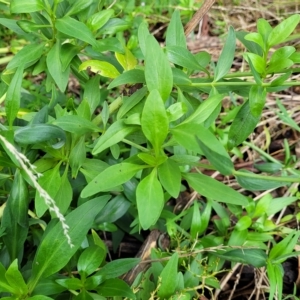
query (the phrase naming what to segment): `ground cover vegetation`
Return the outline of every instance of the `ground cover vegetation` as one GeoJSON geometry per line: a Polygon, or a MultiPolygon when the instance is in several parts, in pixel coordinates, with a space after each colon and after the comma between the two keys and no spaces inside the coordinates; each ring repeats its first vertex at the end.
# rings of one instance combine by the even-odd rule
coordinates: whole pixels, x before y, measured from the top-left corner
{"type": "Polygon", "coordinates": [[[207,50],[193,53],[189,51],[183,25],[192,17],[195,2],[159,1],[155,2],[79,0],[14,0],[0,2],[1,63],[0,186],[0,299],[201,299],[296,299],[299,282],[297,271],[299,205],[299,124],[297,98],[300,55],[296,45],[288,43],[297,39],[300,14],[292,13],[272,22],[263,17],[256,20],[256,27],[248,30],[237,30],[232,26],[214,27],[214,35],[224,35],[224,44],[216,61],[207,50]],[[234,67],[236,59],[242,63],[238,69],[234,67]],[[290,91],[297,99],[289,99],[290,91]]]}

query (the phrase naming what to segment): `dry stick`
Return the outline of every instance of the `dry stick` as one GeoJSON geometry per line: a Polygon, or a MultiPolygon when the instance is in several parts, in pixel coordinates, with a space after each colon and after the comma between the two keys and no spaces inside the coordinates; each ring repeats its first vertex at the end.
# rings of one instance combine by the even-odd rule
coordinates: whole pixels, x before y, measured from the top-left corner
{"type": "Polygon", "coordinates": [[[204,16],[209,10],[213,4],[214,4],[215,0],[205,0],[203,4],[197,11],[192,18],[187,24],[185,27],[185,36],[187,37],[194,29],[204,16]]]}

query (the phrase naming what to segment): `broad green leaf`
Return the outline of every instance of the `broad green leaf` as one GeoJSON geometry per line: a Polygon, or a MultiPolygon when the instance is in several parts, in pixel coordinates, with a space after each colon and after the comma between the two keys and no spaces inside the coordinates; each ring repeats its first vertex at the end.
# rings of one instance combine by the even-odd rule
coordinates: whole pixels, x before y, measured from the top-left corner
{"type": "Polygon", "coordinates": [[[130,50],[126,47],[125,50],[125,54],[123,54],[116,52],[115,54],[116,58],[121,65],[125,71],[131,70],[135,68],[137,66],[138,62],[137,60],[130,50]]]}
{"type": "Polygon", "coordinates": [[[177,102],[168,107],[167,110],[166,110],[169,121],[169,122],[173,122],[181,118],[187,111],[187,107],[185,103],[181,102],[177,102]]]}
{"type": "Polygon", "coordinates": [[[191,84],[191,80],[189,78],[187,74],[180,69],[174,68],[172,68],[173,80],[173,84],[176,85],[189,85],[191,84]]]}
{"type": "Polygon", "coordinates": [[[79,71],[85,70],[88,69],[93,72],[102,76],[110,78],[115,78],[119,76],[120,74],[116,67],[110,63],[105,61],[93,60],[86,60],[88,61],[84,61],[79,67],[79,71]]]}
{"type": "Polygon", "coordinates": [[[117,77],[109,84],[108,88],[111,89],[121,85],[128,84],[145,83],[145,75],[143,70],[137,69],[132,69],[121,74],[117,77]]]}
{"type": "Polygon", "coordinates": [[[80,171],[85,177],[87,182],[89,182],[93,180],[97,175],[106,169],[109,165],[103,161],[102,161],[98,159],[92,159],[86,158],[80,170],[80,171]]]}
{"type": "Polygon", "coordinates": [[[151,173],[147,176],[141,180],[137,187],[136,192],[137,206],[139,217],[139,221],[143,229],[146,230],[156,223],[160,216],[164,205],[164,199],[163,190],[161,185],[157,178],[157,174],[156,169],[153,169],[151,173]]]}
{"type": "Polygon", "coordinates": [[[300,15],[298,14],[294,14],[285,20],[281,22],[274,28],[273,29],[268,37],[268,47],[272,47],[285,41],[290,35],[294,30],[300,21],[300,15]]]}
{"type": "Polygon", "coordinates": [[[74,57],[80,52],[80,48],[70,43],[63,43],[65,44],[61,45],[60,52],[60,56],[62,72],[65,72],[69,66],[74,57]]]}
{"type": "Polygon", "coordinates": [[[20,106],[20,97],[23,74],[24,65],[20,65],[17,69],[12,79],[7,91],[5,101],[5,108],[6,114],[10,128],[12,126],[13,122],[17,116],[20,106]]]}
{"type": "Polygon", "coordinates": [[[35,63],[41,56],[45,48],[45,44],[44,43],[40,43],[38,44],[31,44],[27,45],[20,50],[13,58],[8,64],[6,67],[7,70],[9,70],[17,68],[22,65],[24,65],[24,68],[27,68],[35,63]]]}
{"type": "Polygon", "coordinates": [[[150,34],[149,30],[148,29],[147,24],[145,22],[141,22],[141,23],[138,29],[138,35],[139,45],[144,56],[146,56],[146,48],[147,50],[146,42],[147,38],[150,34]]]}
{"type": "Polygon", "coordinates": [[[250,90],[249,95],[249,102],[251,114],[256,118],[260,118],[263,109],[266,101],[267,91],[266,93],[266,88],[261,87],[263,86],[253,85],[250,90]]]}
{"type": "MultiPolygon", "coordinates": [[[[262,37],[265,45],[264,49],[265,47],[266,49],[267,45],[268,38],[273,29],[272,28],[268,21],[262,18],[261,18],[257,20],[257,28],[258,32],[262,37]]],[[[260,53],[255,53],[258,54],[260,55],[260,53]]]]}
{"type": "Polygon", "coordinates": [[[154,90],[158,90],[163,101],[166,101],[170,94],[173,86],[173,77],[171,67],[168,61],[166,56],[161,48],[158,43],[152,35],[148,35],[146,39],[146,44],[145,67],[145,76],[147,87],[150,92],[154,90]]]}
{"type": "Polygon", "coordinates": [[[158,289],[157,293],[160,298],[165,299],[169,299],[169,297],[173,296],[175,292],[176,286],[174,280],[177,276],[178,264],[178,253],[175,252],[171,257],[170,259],[164,268],[160,275],[161,280],[161,284],[158,289]]]}
{"type": "Polygon", "coordinates": [[[221,258],[223,258],[230,261],[243,263],[244,264],[251,265],[257,268],[259,268],[265,266],[267,261],[267,256],[264,250],[258,249],[234,249],[232,250],[227,251],[224,253],[213,253],[213,255],[215,255],[221,258]]]}
{"type": "Polygon", "coordinates": [[[89,104],[90,108],[90,113],[93,114],[95,110],[100,103],[100,87],[99,85],[100,77],[101,76],[97,75],[88,80],[85,85],[84,87],[84,91],[83,98],[86,99],[89,104]]]}
{"type": "Polygon", "coordinates": [[[220,173],[224,175],[231,175],[234,169],[234,166],[228,154],[228,153],[224,147],[210,130],[201,125],[196,126],[199,130],[197,135],[200,146],[204,154],[209,161],[220,173]]]}
{"type": "Polygon", "coordinates": [[[200,70],[204,72],[208,75],[209,75],[208,71],[203,67],[199,64],[197,60],[190,51],[185,48],[176,46],[169,46],[167,47],[166,48],[167,52],[167,56],[170,62],[171,62],[176,65],[178,65],[187,69],[190,71],[200,70]]]}
{"type": "Polygon", "coordinates": [[[252,41],[259,45],[264,51],[265,49],[265,43],[261,34],[254,32],[252,33],[250,33],[245,36],[245,39],[249,41],[252,41]]]}
{"type": "MultiPolygon", "coordinates": [[[[266,178],[260,178],[262,177],[256,178],[252,178],[251,175],[255,175],[253,173],[247,170],[242,170],[241,168],[235,175],[237,181],[240,185],[248,190],[255,191],[273,189],[279,187],[288,185],[286,184],[288,183],[284,180],[280,181],[280,180],[274,180],[266,178]],[[246,174],[244,175],[240,175],[241,173],[246,174]],[[247,177],[247,174],[249,174],[249,177],[247,177]]],[[[289,178],[288,176],[283,176],[284,179],[289,178]]],[[[282,178],[278,177],[278,179],[282,178]]]]}
{"type": "Polygon", "coordinates": [[[272,201],[266,212],[267,212],[267,215],[270,216],[274,214],[275,214],[280,211],[284,208],[289,206],[292,203],[298,199],[297,197],[280,197],[278,198],[272,199],[272,201]]]}
{"type": "Polygon", "coordinates": [[[120,142],[121,141],[128,135],[139,129],[137,126],[129,126],[124,123],[124,120],[119,120],[115,122],[101,135],[93,149],[92,154],[95,155],[112,146],[120,142]]]}
{"type": "Polygon", "coordinates": [[[245,141],[248,136],[252,133],[260,119],[260,116],[256,117],[252,115],[250,108],[249,101],[246,101],[242,106],[236,116],[230,128],[228,138],[228,148],[231,149],[245,141]]]}
{"type": "Polygon", "coordinates": [[[10,189],[10,193],[8,198],[6,202],[6,206],[2,214],[2,218],[1,227],[5,229],[5,234],[2,238],[6,247],[11,261],[12,261],[24,254],[23,253],[24,244],[27,238],[29,224],[28,223],[28,212],[29,196],[27,184],[20,173],[21,172],[17,169],[12,185],[10,189]]]}
{"type": "Polygon", "coordinates": [[[136,265],[140,263],[141,259],[139,258],[122,258],[124,259],[119,259],[109,262],[96,273],[95,276],[102,276],[106,279],[116,278],[124,274],[133,268],[137,266],[136,265]]]}
{"type": "Polygon", "coordinates": [[[77,1],[73,1],[72,5],[66,13],[65,16],[68,16],[80,13],[81,11],[85,9],[91,5],[92,5],[93,1],[94,0],[75,0],[77,1]]]}
{"type": "Polygon", "coordinates": [[[18,268],[18,261],[19,260],[15,259],[8,268],[5,274],[5,277],[8,283],[14,290],[14,292],[13,293],[17,295],[21,298],[27,295],[28,289],[24,279],[21,273],[18,268]]]}
{"type": "MultiPolygon", "coordinates": [[[[73,198],[73,190],[68,178],[68,168],[66,168],[61,178],[61,180],[59,188],[55,196],[55,200],[58,207],[60,211],[63,215],[66,213],[70,206],[70,204],[73,198]]],[[[54,215],[53,211],[51,214],[54,215]]]]}
{"type": "Polygon", "coordinates": [[[113,165],[107,168],[97,176],[83,189],[81,193],[81,197],[85,198],[95,194],[99,192],[111,189],[124,183],[131,179],[137,172],[146,167],[142,165],[138,165],[124,162],[119,164],[113,165]]]}
{"type": "Polygon", "coordinates": [[[112,9],[106,9],[96,13],[89,17],[89,18],[87,21],[87,25],[92,31],[96,31],[106,24],[111,17],[113,16],[114,12],[114,10],[112,9]]]}
{"type": "Polygon", "coordinates": [[[12,0],[10,7],[11,13],[15,14],[26,13],[34,12],[36,11],[43,10],[44,8],[43,2],[40,0],[26,0],[26,2],[25,2],[22,0],[12,0]]]}
{"type": "Polygon", "coordinates": [[[122,43],[115,37],[107,37],[107,38],[99,40],[96,41],[96,45],[93,46],[93,49],[98,52],[108,52],[106,51],[118,52],[122,53],[122,52],[124,49],[122,43]]]}
{"type": "MultiPolygon", "coordinates": [[[[84,289],[73,299],[76,300],[91,300],[95,299],[89,294],[89,292],[84,289]]],[[[104,297],[103,299],[99,298],[99,300],[104,300],[104,297]]]]}
{"type": "Polygon", "coordinates": [[[7,280],[5,276],[6,270],[0,261],[0,292],[5,292],[14,293],[14,288],[10,286],[10,285],[7,280]]]}
{"type": "Polygon", "coordinates": [[[123,103],[119,110],[117,114],[117,119],[121,119],[122,118],[132,109],[143,100],[147,93],[147,89],[148,88],[144,87],[140,89],[139,89],[135,92],[128,98],[123,98],[123,103]]]}
{"type": "Polygon", "coordinates": [[[224,97],[224,94],[217,94],[210,97],[201,103],[195,111],[185,120],[180,124],[191,123],[200,124],[206,121],[212,114],[219,105],[224,97]]]}
{"type": "Polygon", "coordinates": [[[245,56],[249,64],[249,60],[251,60],[251,62],[256,71],[260,74],[263,74],[265,72],[266,68],[266,62],[264,58],[259,55],[252,53],[245,53],[245,56]]]}
{"type": "Polygon", "coordinates": [[[25,33],[17,24],[18,21],[17,20],[13,20],[8,18],[0,18],[0,24],[16,33],[21,36],[25,34],[25,33]]]}
{"type": "Polygon", "coordinates": [[[186,39],[181,21],[180,15],[180,11],[179,10],[175,10],[172,15],[171,20],[168,26],[166,34],[166,45],[167,47],[172,46],[176,46],[180,47],[187,48],[186,39]]]}
{"type": "Polygon", "coordinates": [[[195,239],[196,239],[199,231],[200,231],[201,223],[201,217],[199,207],[199,205],[197,201],[194,201],[193,210],[192,218],[191,220],[190,233],[192,238],[195,239]]]}
{"type": "Polygon", "coordinates": [[[110,18],[106,23],[98,32],[99,35],[114,35],[118,32],[122,31],[122,32],[130,28],[130,26],[129,22],[119,18],[110,18]]]}
{"type": "Polygon", "coordinates": [[[16,130],[14,138],[16,142],[25,145],[32,145],[42,143],[46,143],[51,146],[55,149],[59,149],[65,144],[66,140],[66,135],[64,131],[59,127],[54,125],[48,124],[35,124],[22,127],[16,130]]]}
{"type": "Polygon", "coordinates": [[[46,58],[47,67],[51,76],[61,92],[64,92],[67,86],[69,78],[70,71],[70,67],[67,67],[64,71],[61,61],[61,46],[59,42],[56,42],[52,47],[48,54],[46,58]]]}
{"type": "MultiPolygon", "coordinates": [[[[45,172],[42,177],[39,178],[38,182],[43,189],[47,191],[50,196],[54,199],[58,191],[61,184],[61,178],[59,173],[59,169],[60,165],[58,163],[54,168],[45,172]]],[[[40,217],[43,215],[48,208],[47,203],[46,205],[45,200],[38,191],[36,191],[35,202],[35,208],[37,216],[40,217]]]]}
{"type": "Polygon", "coordinates": [[[85,136],[82,136],[73,148],[70,153],[69,160],[70,166],[72,170],[72,178],[76,178],[79,170],[84,162],[86,158],[85,138],[85,136]]]}
{"type": "Polygon", "coordinates": [[[100,131],[100,129],[90,121],[76,115],[66,115],[61,117],[60,117],[56,120],[53,121],[52,124],[57,126],[61,128],[66,131],[77,134],[78,135],[82,135],[89,132],[95,132],[100,131]]]}
{"type": "Polygon", "coordinates": [[[142,114],[141,119],[141,124],[142,130],[147,139],[151,142],[156,154],[158,155],[161,147],[165,140],[168,134],[168,119],[164,104],[162,98],[157,90],[152,90],[146,100],[142,114]]]}
{"type": "Polygon", "coordinates": [[[210,198],[217,201],[226,203],[244,206],[248,204],[247,198],[233,189],[218,181],[208,176],[198,173],[191,173],[189,174],[183,174],[183,176],[187,181],[189,185],[201,195],[205,197],[210,198]]]}
{"type": "Polygon", "coordinates": [[[119,194],[108,202],[108,203],[104,208],[99,215],[96,216],[95,222],[96,224],[100,224],[105,222],[109,223],[113,223],[117,220],[119,219],[126,213],[130,206],[130,202],[121,194],[119,194]]]}
{"type": "Polygon", "coordinates": [[[280,76],[276,78],[271,82],[271,86],[278,86],[282,85],[286,80],[287,82],[287,79],[289,79],[292,73],[290,70],[289,72],[287,72],[280,76]]]}
{"type": "Polygon", "coordinates": [[[214,76],[214,81],[217,81],[224,77],[229,71],[232,65],[235,53],[236,41],[235,33],[233,28],[231,25],[229,28],[229,32],[225,43],[217,63],[214,76]]]}
{"type": "Polygon", "coordinates": [[[91,274],[100,266],[106,255],[106,251],[100,247],[95,245],[92,245],[84,250],[79,257],[77,264],[77,269],[80,275],[85,274],[85,276],[87,276],[91,274]]]}
{"type": "Polygon", "coordinates": [[[69,234],[73,247],[71,248],[64,234],[64,231],[60,222],[59,222],[48,232],[46,234],[38,248],[32,266],[32,274],[28,283],[29,290],[32,291],[41,278],[45,278],[61,270],[75,253],[80,246],[87,232],[91,227],[95,217],[105,205],[107,201],[100,201],[97,197],[96,199],[90,200],[83,204],[67,215],[66,219],[66,223],[69,227],[69,234]]]}
{"type": "Polygon", "coordinates": [[[202,151],[196,138],[197,131],[195,128],[195,124],[191,123],[184,123],[186,124],[181,124],[170,130],[170,131],[173,136],[173,137],[178,144],[187,149],[193,151],[197,153],[202,153],[202,151]]]}
{"type": "Polygon", "coordinates": [[[172,160],[168,159],[165,162],[158,167],[158,174],[160,182],[164,188],[172,197],[176,199],[178,196],[180,191],[181,181],[181,173],[180,169],[176,163],[172,160]]]}
{"type": "Polygon", "coordinates": [[[78,290],[82,288],[83,286],[83,284],[79,278],[76,278],[72,277],[74,278],[58,279],[56,281],[57,283],[66,288],[72,290],[78,290]]]}
{"type": "Polygon", "coordinates": [[[261,56],[263,55],[263,51],[261,47],[257,44],[251,41],[246,40],[245,37],[248,33],[249,32],[239,31],[237,33],[236,31],[236,36],[240,41],[247,49],[249,51],[252,53],[253,53],[257,54],[261,56]]]}
{"type": "Polygon", "coordinates": [[[54,299],[43,295],[34,295],[36,296],[29,297],[28,300],[52,300],[54,299]]]}
{"type": "Polygon", "coordinates": [[[248,216],[242,216],[235,225],[235,229],[239,231],[242,231],[247,229],[251,226],[252,222],[252,219],[248,216]]]}
{"type": "Polygon", "coordinates": [[[68,16],[64,16],[63,18],[59,19],[56,20],[55,25],[56,29],[61,32],[71,37],[73,37],[85,42],[91,45],[96,47],[97,45],[96,40],[93,34],[89,28],[83,23],[75,19],[68,16]]]}
{"type": "Polygon", "coordinates": [[[124,297],[130,299],[136,299],[135,295],[127,283],[126,283],[122,280],[115,278],[107,280],[103,283],[96,289],[98,293],[100,296],[109,297],[115,297],[119,296],[120,297],[124,297]]]}
{"type": "Polygon", "coordinates": [[[137,156],[143,161],[147,164],[153,167],[155,167],[160,165],[164,163],[168,158],[166,155],[154,156],[150,154],[146,153],[139,153],[137,156]]]}

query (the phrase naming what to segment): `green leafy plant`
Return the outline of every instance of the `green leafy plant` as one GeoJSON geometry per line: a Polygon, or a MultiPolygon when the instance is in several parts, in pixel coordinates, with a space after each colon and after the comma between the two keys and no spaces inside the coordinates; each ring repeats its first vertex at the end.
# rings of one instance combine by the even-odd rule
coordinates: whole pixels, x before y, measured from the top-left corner
{"type": "Polygon", "coordinates": [[[268,218],[298,198],[293,196],[275,199],[269,194],[255,203],[249,195],[240,193],[200,170],[213,170],[225,176],[234,176],[240,186],[249,191],[257,191],[279,187],[299,182],[299,174],[291,167],[274,160],[264,153],[267,163],[260,168],[264,174],[256,174],[246,170],[236,170],[231,157],[254,130],[261,117],[267,93],[282,90],[300,83],[289,79],[295,63],[299,63],[299,54],[292,46],[282,46],[300,21],[300,15],[290,16],[273,29],[263,18],[257,22],[257,33],[237,32],[230,26],[224,47],[217,63],[212,62],[209,53],[203,52],[193,55],[188,51],[179,11],[173,13],[166,34],[166,45],[162,48],[153,36],[144,22],[139,23],[136,45],[118,36],[131,25],[116,16],[113,8],[105,9],[98,1],[14,0],[10,3],[10,13],[18,18],[0,18],[0,24],[25,37],[30,36],[30,41],[10,61],[1,75],[1,95],[5,100],[5,122],[1,127],[1,193],[3,201],[1,216],[0,292],[4,299],[57,299],[64,297],[79,299],[103,299],[111,297],[126,297],[132,299],[190,299],[220,287],[217,277],[226,262],[250,264],[256,267],[266,266],[270,282],[270,299],[281,292],[282,261],[295,254],[293,250],[298,238],[298,233],[292,232],[287,236],[268,218]],[[172,240],[171,246],[175,253],[151,251],[152,266],[143,274],[138,275],[131,287],[119,277],[140,263],[140,258],[125,258],[106,263],[107,247],[98,234],[102,230],[112,234],[114,248],[118,246],[125,233],[138,236],[140,231],[155,228],[168,233],[172,240]],[[216,125],[224,96],[235,94],[243,97],[243,102],[232,117],[229,131],[223,131],[224,139],[216,125]],[[183,181],[191,188],[205,198],[177,214],[173,211],[169,200],[178,198],[184,188],[183,181]],[[250,70],[244,73],[230,73],[235,54],[236,36],[248,50],[244,55],[250,70]],[[24,88],[25,77],[30,79],[42,76],[43,91],[35,92],[37,87],[24,88]],[[284,238],[267,253],[265,243],[273,239],[270,229],[284,238]],[[67,88],[71,78],[75,78],[80,87],[78,97],[67,88]],[[239,220],[232,230],[230,218],[233,214],[239,220]],[[207,229],[211,221],[214,227],[212,233],[207,229]],[[269,51],[275,46],[279,48],[270,56],[269,51]],[[207,158],[205,164],[198,162],[203,157],[207,158]],[[218,217],[210,221],[213,211],[218,217]]]}

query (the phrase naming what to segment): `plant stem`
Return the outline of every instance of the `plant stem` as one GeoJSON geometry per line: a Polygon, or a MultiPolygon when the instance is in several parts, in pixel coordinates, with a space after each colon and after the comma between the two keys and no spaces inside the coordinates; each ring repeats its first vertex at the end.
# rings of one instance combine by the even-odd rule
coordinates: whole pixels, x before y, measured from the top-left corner
{"type": "Polygon", "coordinates": [[[149,149],[146,148],[137,144],[126,139],[124,139],[121,141],[136,148],[142,151],[143,152],[149,152],[149,149]]]}
{"type": "Polygon", "coordinates": [[[268,176],[251,173],[238,171],[233,171],[233,175],[238,176],[252,178],[254,179],[267,180],[279,182],[284,182],[291,183],[293,182],[298,183],[300,182],[300,178],[298,177],[284,177],[268,176]]]}

